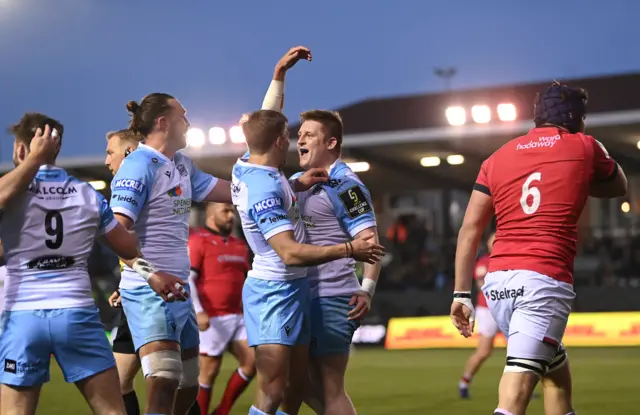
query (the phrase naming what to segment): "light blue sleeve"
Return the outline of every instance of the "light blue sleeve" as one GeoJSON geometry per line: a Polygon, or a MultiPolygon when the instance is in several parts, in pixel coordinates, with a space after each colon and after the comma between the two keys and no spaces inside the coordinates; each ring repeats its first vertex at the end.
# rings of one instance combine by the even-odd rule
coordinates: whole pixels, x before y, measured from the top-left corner
{"type": "Polygon", "coordinates": [[[103,195],[96,191],[97,197],[97,201],[99,208],[100,221],[99,223],[98,234],[103,235],[111,231],[118,223],[111,208],[110,207],[108,202],[103,195]]]}
{"type": "Polygon", "coordinates": [[[135,222],[148,198],[152,188],[156,169],[152,168],[150,161],[143,157],[133,157],[138,152],[134,152],[122,162],[121,166],[112,181],[111,184],[112,195],[110,205],[113,212],[125,215],[135,222]]]}
{"type": "Polygon", "coordinates": [[[270,177],[265,174],[263,179],[262,175],[254,174],[250,181],[246,183],[248,194],[248,213],[250,217],[257,225],[265,240],[267,240],[279,233],[293,230],[293,225],[288,216],[285,204],[285,194],[279,181],[275,181],[270,177]]]}
{"type": "Polygon", "coordinates": [[[213,189],[219,180],[211,175],[203,172],[195,165],[191,159],[184,155],[182,155],[182,162],[187,165],[189,170],[192,193],[192,199],[197,202],[201,202],[206,199],[206,198],[213,189]]]}
{"type": "Polygon", "coordinates": [[[353,237],[363,230],[377,226],[373,205],[370,193],[366,186],[356,180],[345,177],[338,187],[329,189],[328,194],[330,195],[336,216],[345,230],[353,237]]]}

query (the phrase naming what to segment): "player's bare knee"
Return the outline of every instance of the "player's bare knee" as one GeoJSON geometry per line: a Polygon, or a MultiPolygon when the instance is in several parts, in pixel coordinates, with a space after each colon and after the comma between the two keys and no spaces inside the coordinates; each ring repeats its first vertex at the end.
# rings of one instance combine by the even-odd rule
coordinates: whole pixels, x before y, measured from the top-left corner
{"type": "Polygon", "coordinates": [[[555,355],[549,364],[545,373],[545,377],[553,376],[553,373],[559,371],[567,366],[568,362],[568,356],[565,348],[563,344],[560,344],[557,351],[555,355]]]}

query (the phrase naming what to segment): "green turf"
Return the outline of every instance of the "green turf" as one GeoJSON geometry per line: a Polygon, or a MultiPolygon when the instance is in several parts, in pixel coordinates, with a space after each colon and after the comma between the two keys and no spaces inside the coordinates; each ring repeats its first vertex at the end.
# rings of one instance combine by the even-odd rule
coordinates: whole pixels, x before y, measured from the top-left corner
{"type": "MultiPolygon", "coordinates": [[[[490,414],[495,407],[498,380],[502,371],[504,350],[498,350],[475,379],[471,390],[472,401],[460,401],[457,396],[457,384],[464,361],[470,351],[462,350],[389,351],[360,349],[353,355],[348,375],[348,389],[359,413],[363,415],[420,414],[440,414],[483,415],[490,414]]],[[[574,393],[576,410],[581,415],[638,413],[638,401],[637,374],[640,369],[640,348],[632,349],[575,349],[569,350],[574,376],[574,393]]],[[[74,386],[65,384],[57,367],[52,367],[52,381],[44,387],[38,413],[51,415],[66,414],[80,415],[90,413],[74,386]]],[[[228,377],[236,365],[230,355],[226,360],[215,392],[214,403],[218,400],[228,377]]],[[[253,393],[252,387],[240,399],[233,414],[247,414],[253,393]]],[[[529,414],[542,414],[542,403],[540,399],[531,402],[529,414]]],[[[138,382],[139,396],[143,396],[141,378],[138,382]]],[[[304,409],[301,414],[307,415],[313,413],[304,409]]]]}

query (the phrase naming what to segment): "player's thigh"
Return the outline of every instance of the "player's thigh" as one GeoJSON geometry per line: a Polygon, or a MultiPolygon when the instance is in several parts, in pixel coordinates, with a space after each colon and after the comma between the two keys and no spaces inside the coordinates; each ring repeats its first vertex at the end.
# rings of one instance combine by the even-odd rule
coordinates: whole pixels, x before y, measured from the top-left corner
{"type": "Polygon", "coordinates": [[[289,374],[291,363],[292,347],[279,344],[263,344],[255,347],[256,366],[258,373],[260,383],[265,383],[270,384],[279,381],[283,389],[286,384],[289,374]]]}
{"type": "Polygon", "coordinates": [[[264,344],[277,344],[291,346],[309,343],[310,337],[309,305],[310,295],[308,282],[306,278],[289,281],[273,281],[248,278],[244,285],[243,292],[244,318],[249,346],[253,347],[264,344]]]}
{"type": "Polygon", "coordinates": [[[136,354],[126,354],[113,352],[113,354],[115,359],[121,387],[123,393],[129,392],[133,389],[135,377],[141,368],[140,360],[136,354]]]}
{"type": "Polygon", "coordinates": [[[66,381],[70,383],[79,381],[115,367],[115,360],[107,337],[105,333],[103,324],[100,320],[97,308],[93,307],[84,307],[64,309],[57,316],[50,318],[53,353],[64,375],[66,381]]]}
{"type": "Polygon", "coordinates": [[[210,356],[218,357],[222,356],[230,343],[233,340],[236,329],[236,320],[235,315],[224,315],[210,318],[210,323],[207,329],[199,332],[200,344],[200,354],[210,356]]]}
{"type": "Polygon", "coordinates": [[[345,354],[334,354],[317,356],[313,357],[314,363],[314,367],[318,370],[320,374],[325,401],[335,396],[344,392],[345,386],[344,381],[349,359],[349,353],[345,354]]]}
{"type": "Polygon", "coordinates": [[[35,414],[39,399],[41,390],[41,385],[30,387],[18,387],[7,385],[2,385],[0,388],[0,413],[9,415],[20,414],[18,415],[29,414],[35,414]]]}
{"type": "Polygon", "coordinates": [[[51,332],[47,313],[42,310],[26,310],[24,311],[4,311],[0,320],[0,362],[3,362],[4,367],[0,374],[0,383],[18,387],[37,387],[50,380],[50,356],[52,352],[51,337],[51,332]]]}
{"type": "Polygon", "coordinates": [[[321,297],[313,299],[311,303],[311,344],[310,353],[312,357],[320,356],[343,355],[349,355],[353,335],[360,324],[356,321],[348,321],[348,313],[352,310],[353,306],[349,305],[350,297],[346,296],[338,296],[336,297],[321,297]]]}
{"type": "Polygon", "coordinates": [[[124,404],[121,391],[118,382],[118,371],[114,368],[110,368],[75,383],[92,410],[94,414],[113,414],[124,413],[124,404]]]}
{"type": "Polygon", "coordinates": [[[497,334],[499,330],[498,324],[493,317],[489,308],[485,307],[476,307],[476,330],[479,335],[488,338],[493,339],[497,334]]]}
{"type": "Polygon", "coordinates": [[[162,341],[179,343],[180,339],[180,333],[178,330],[178,323],[174,318],[174,314],[168,309],[168,304],[147,285],[131,289],[121,289],[121,298],[123,309],[126,314],[135,349],[138,350],[144,345],[154,342],[162,341]]]}
{"type": "Polygon", "coordinates": [[[191,300],[184,302],[178,302],[168,303],[168,309],[172,316],[173,320],[177,325],[177,330],[178,340],[183,351],[194,349],[197,356],[199,353],[200,335],[200,331],[198,327],[196,313],[191,300]]]}

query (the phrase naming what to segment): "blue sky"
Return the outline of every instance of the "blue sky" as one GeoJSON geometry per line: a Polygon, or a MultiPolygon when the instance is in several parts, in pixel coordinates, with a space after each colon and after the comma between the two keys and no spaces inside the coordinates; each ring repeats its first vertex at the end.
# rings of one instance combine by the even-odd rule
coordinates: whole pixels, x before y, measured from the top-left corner
{"type": "MultiPolygon", "coordinates": [[[[366,98],[437,91],[445,86],[433,73],[434,66],[457,66],[459,73],[452,82],[455,89],[511,83],[627,72],[640,72],[640,56],[638,52],[640,3],[625,1],[574,0],[529,2],[502,0],[394,1],[354,0],[303,2],[294,0],[226,2],[206,0],[0,0],[0,127],[6,127],[28,110],[45,112],[61,120],[67,126],[62,156],[95,156],[104,153],[104,132],[126,126],[125,103],[151,92],[168,92],[179,98],[187,108],[193,125],[205,128],[215,125],[229,127],[237,121],[240,113],[258,108],[271,76],[273,65],[289,47],[301,44],[311,47],[315,61],[298,65],[288,77],[285,113],[294,118],[300,111],[314,107],[334,108],[366,98]]],[[[0,143],[0,161],[9,161],[13,142],[6,135],[0,143]]]]}

